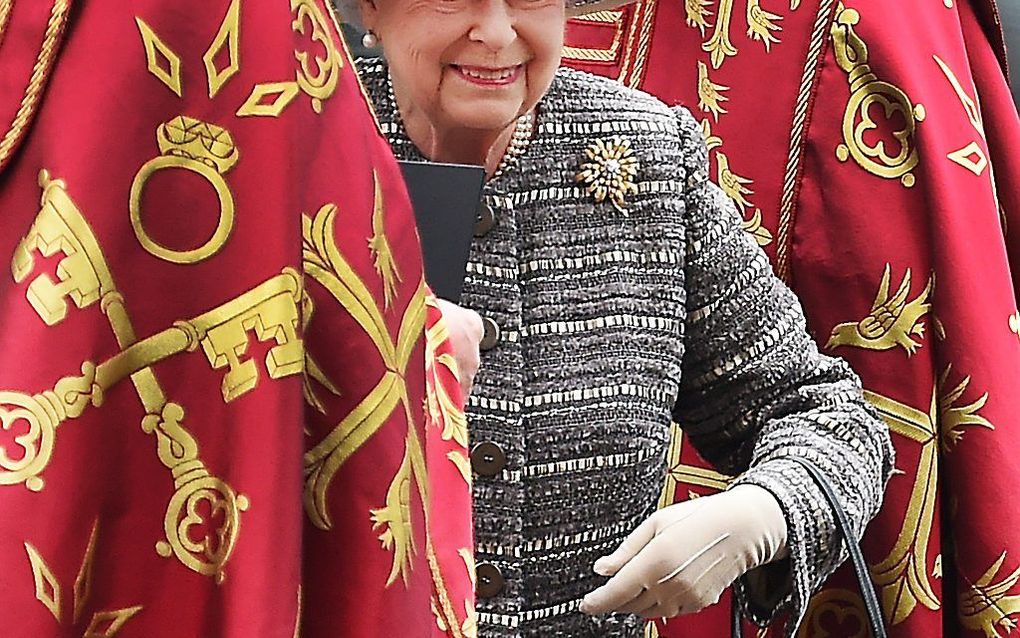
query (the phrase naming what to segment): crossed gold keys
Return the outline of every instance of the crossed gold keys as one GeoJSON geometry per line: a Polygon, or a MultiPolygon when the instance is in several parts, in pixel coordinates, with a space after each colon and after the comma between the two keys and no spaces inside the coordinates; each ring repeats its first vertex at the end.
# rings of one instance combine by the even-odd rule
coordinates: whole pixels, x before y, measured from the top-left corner
{"type": "Polygon", "coordinates": [[[90,406],[100,408],[107,390],[129,376],[146,411],[141,423],[142,431],[156,436],[158,459],[172,474],[175,489],[164,517],[165,539],[156,543],[156,551],[166,559],[173,555],[188,568],[222,583],[225,565],[235,548],[241,523],[240,513],[249,508],[248,498],[211,473],[200,458],[198,443],[183,425],[185,407],[168,400],[151,366],[200,346],[213,369],[228,369],[222,382],[223,399],[229,403],[255,388],[260,374],[254,360],[242,360],[252,332],[259,342],[276,341],[264,361],[270,378],[277,379],[303,373],[304,349],[297,332],[302,292],[300,273],[290,268],[216,308],[190,320],[175,322],[172,327],[139,341],[94,232],[68,193],[66,184],[44,170],[38,175],[42,193],[40,210],[31,229],[15,250],[11,268],[15,282],[24,282],[35,268],[34,250],[46,257],[63,254],[56,268],[56,282],[47,274],[39,274],[28,286],[27,301],[49,327],[61,323],[68,314],[71,302],[81,311],[98,303],[110,324],[121,351],[103,363],[82,362],[80,375],[65,376],[52,389],[34,395],[13,391],[0,391],[0,427],[10,432],[18,421],[27,423],[28,431],[13,438],[24,454],[15,460],[0,446],[0,486],[24,485],[35,492],[45,487],[41,475],[51,460],[58,428],[66,421],[81,416],[90,406]],[[198,510],[204,502],[214,514],[223,514],[223,524],[197,542],[188,532],[205,523],[198,510]]]}

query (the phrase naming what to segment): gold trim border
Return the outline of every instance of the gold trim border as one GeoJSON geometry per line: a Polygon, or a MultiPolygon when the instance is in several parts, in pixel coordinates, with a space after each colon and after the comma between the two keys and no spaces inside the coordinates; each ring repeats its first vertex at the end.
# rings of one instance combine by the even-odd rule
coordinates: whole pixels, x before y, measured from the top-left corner
{"type": "Polygon", "coordinates": [[[13,4],[13,0],[0,0],[0,46],[2,44],[13,4]]]}
{"type": "Polygon", "coordinates": [[[818,77],[818,70],[821,59],[827,48],[827,34],[838,7],[838,0],[821,0],[818,12],[813,28],[795,108],[781,201],[777,245],[777,273],[784,282],[791,283],[790,249],[792,240],[791,231],[795,215],[795,197],[797,193],[803,162],[805,133],[810,116],[811,97],[818,77]]]}
{"type": "Polygon", "coordinates": [[[32,70],[32,74],[19,108],[9,128],[0,141],[0,171],[1,173],[26,129],[38,104],[41,93],[51,70],[58,48],[58,44],[68,18],[69,0],[54,0],[42,45],[32,70]]]}

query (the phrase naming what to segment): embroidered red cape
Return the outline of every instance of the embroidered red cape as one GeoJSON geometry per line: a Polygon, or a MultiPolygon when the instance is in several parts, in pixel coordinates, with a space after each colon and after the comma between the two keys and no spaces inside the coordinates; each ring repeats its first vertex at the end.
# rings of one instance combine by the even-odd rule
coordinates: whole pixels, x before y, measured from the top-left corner
{"type": "MultiPolygon", "coordinates": [[[[991,0],[844,0],[643,0],[622,10],[601,12],[570,24],[566,63],[645,89],[671,104],[683,103],[701,119],[711,153],[713,176],[742,210],[746,230],[754,235],[803,301],[812,332],[826,352],[847,358],[862,377],[870,399],[890,424],[898,456],[883,510],[867,531],[864,546],[892,637],[1008,636],[1020,618],[1020,510],[1011,503],[1020,477],[1020,418],[1013,403],[1020,394],[1020,321],[1016,293],[1020,262],[1020,123],[1004,75],[1005,56],[995,6],[991,0]]],[[[816,596],[799,635],[813,638],[867,636],[862,605],[848,569],[841,569],[816,596]]],[[[707,469],[686,440],[676,436],[664,502],[705,494],[724,486],[727,478],[707,469]]],[[[666,636],[729,636],[729,603],[648,630],[666,636]]]]}
{"type": "Polygon", "coordinates": [[[424,285],[417,235],[399,170],[369,111],[329,6],[321,0],[179,2],[91,0],[0,0],[0,257],[10,265],[0,283],[0,634],[10,638],[209,636],[232,638],[419,635],[470,636],[474,633],[466,424],[444,324],[424,285]]]}

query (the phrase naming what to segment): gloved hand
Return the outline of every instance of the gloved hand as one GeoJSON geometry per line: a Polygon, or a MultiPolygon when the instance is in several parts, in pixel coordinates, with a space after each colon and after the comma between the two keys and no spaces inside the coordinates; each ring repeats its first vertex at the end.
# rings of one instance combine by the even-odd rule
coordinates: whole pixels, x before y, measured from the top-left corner
{"type": "Polygon", "coordinates": [[[608,582],[585,597],[580,608],[583,613],[594,615],[612,612],[631,613],[647,618],[666,618],[698,611],[717,602],[722,592],[738,578],[750,570],[782,557],[786,554],[787,528],[785,518],[777,500],[769,491],[754,485],[739,485],[727,491],[676,504],[657,511],[628,536],[615,552],[596,561],[594,569],[597,574],[612,577],[608,582]]]}

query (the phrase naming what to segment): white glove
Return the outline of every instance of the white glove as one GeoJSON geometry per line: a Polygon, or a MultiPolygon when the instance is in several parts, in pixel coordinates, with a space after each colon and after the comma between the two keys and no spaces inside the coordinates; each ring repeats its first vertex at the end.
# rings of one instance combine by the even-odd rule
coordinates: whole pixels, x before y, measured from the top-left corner
{"type": "Polygon", "coordinates": [[[696,612],[717,602],[723,591],[746,572],[784,556],[786,552],[787,527],[784,515],[776,499],[769,491],[754,485],[739,485],[727,491],[676,504],[657,511],[628,536],[615,552],[596,561],[594,569],[597,574],[612,577],[608,582],[585,597],[580,608],[583,613],[594,615],[612,612],[631,613],[647,618],[665,618],[696,612]]]}
{"type": "Polygon", "coordinates": [[[449,332],[451,345],[458,369],[458,375],[465,398],[469,395],[473,385],[474,379],[480,367],[480,351],[479,346],[484,334],[484,327],[482,318],[477,312],[462,307],[444,299],[437,299],[438,304],[449,332]]]}

